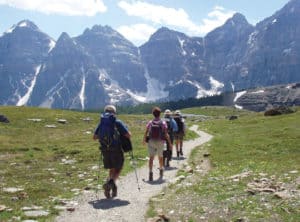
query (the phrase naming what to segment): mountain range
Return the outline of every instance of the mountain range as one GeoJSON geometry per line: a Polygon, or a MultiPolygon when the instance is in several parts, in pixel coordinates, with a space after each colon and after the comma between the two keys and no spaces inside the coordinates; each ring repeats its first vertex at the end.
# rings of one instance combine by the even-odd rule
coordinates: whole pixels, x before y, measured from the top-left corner
{"type": "Polygon", "coordinates": [[[190,37],[183,33],[163,27],[157,30],[143,46],[137,47],[109,26],[94,25],[91,29],[87,28],[81,35],[72,38],[66,33],[62,33],[56,41],[37,27],[34,23],[28,20],[24,20],[13,26],[0,36],[0,105],[22,105],[69,109],[93,109],[101,107],[108,103],[120,105],[132,105],[145,102],[156,101],[170,101],[194,97],[199,98],[231,91],[239,91],[251,88],[293,83],[300,81],[300,0],[291,0],[283,8],[254,26],[250,24],[242,14],[237,13],[223,24],[203,37],[190,37]]]}

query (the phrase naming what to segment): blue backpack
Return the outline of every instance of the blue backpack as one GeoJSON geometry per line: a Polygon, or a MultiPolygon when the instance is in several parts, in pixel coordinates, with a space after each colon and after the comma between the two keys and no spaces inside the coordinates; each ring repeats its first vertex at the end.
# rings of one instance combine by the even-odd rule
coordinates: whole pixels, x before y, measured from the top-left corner
{"type": "Polygon", "coordinates": [[[120,133],[119,132],[116,125],[116,118],[113,114],[107,113],[105,113],[101,115],[101,119],[99,127],[98,134],[101,146],[101,150],[112,150],[121,149],[120,133]]]}

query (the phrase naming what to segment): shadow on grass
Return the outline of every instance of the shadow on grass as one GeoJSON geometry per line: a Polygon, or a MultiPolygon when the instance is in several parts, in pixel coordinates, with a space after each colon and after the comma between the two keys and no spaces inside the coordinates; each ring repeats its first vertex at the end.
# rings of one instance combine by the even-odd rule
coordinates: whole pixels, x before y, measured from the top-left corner
{"type": "Polygon", "coordinates": [[[102,199],[98,200],[94,200],[89,202],[93,207],[93,208],[98,209],[102,209],[104,210],[113,208],[118,207],[125,206],[129,204],[130,204],[130,202],[126,200],[114,199],[102,199]]]}

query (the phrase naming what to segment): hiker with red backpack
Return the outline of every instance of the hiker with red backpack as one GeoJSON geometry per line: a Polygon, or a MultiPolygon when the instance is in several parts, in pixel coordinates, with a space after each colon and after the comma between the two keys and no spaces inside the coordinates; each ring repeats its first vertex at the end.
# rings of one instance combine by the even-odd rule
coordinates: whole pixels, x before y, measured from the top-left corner
{"type": "Polygon", "coordinates": [[[172,146],[169,135],[168,134],[166,122],[160,119],[160,117],[161,111],[159,107],[154,107],[152,111],[154,118],[153,120],[149,121],[146,127],[146,130],[144,135],[143,144],[148,143],[149,163],[149,181],[153,181],[153,162],[155,155],[157,155],[159,160],[159,179],[163,179],[163,150],[165,141],[169,142],[168,143],[171,148],[172,146]]]}
{"type": "Polygon", "coordinates": [[[175,132],[174,136],[176,143],[177,158],[179,158],[179,155],[183,156],[183,139],[185,135],[185,125],[184,120],[182,116],[180,111],[178,110],[175,111],[174,120],[176,121],[178,128],[177,132],[175,132]]]}
{"type": "Polygon", "coordinates": [[[116,118],[116,107],[112,105],[107,105],[104,109],[104,113],[101,114],[100,122],[95,130],[93,138],[94,140],[98,139],[100,143],[100,150],[103,157],[103,164],[105,169],[109,169],[109,174],[106,182],[103,186],[104,191],[104,195],[108,198],[115,197],[117,196],[117,187],[116,182],[121,172],[124,162],[124,154],[122,149],[121,136],[125,137],[130,141],[131,134],[125,125],[122,121],[116,118]]]}
{"type": "Polygon", "coordinates": [[[178,131],[178,127],[176,122],[173,118],[172,116],[172,112],[168,109],[166,109],[164,113],[164,119],[163,119],[166,123],[168,128],[168,132],[172,146],[171,148],[171,145],[170,147],[168,142],[166,142],[166,148],[163,152],[163,159],[164,167],[170,167],[170,165],[169,163],[172,159],[172,150],[174,139],[174,133],[178,131]]]}

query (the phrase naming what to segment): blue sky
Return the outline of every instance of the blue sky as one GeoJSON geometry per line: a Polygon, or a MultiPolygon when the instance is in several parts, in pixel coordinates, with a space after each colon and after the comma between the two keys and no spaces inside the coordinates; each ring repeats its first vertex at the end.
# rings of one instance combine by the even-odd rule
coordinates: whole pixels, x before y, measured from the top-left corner
{"type": "Polygon", "coordinates": [[[66,32],[72,37],[82,34],[86,28],[90,28],[94,25],[107,25],[118,31],[125,37],[137,46],[142,44],[159,28],[164,26],[177,31],[183,32],[190,36],[205,36],[206,33],[221,25],[236,12],[240,12],[247,18],[248,22],[254,25],[265,18],[270,16],[283,7],[289,0],[206,0],[0,0],[0,35],[12,26],[22,20],[28,19],[34,22],[41,30],[49,35],[56,40],[62,32],[66,32]]]}

